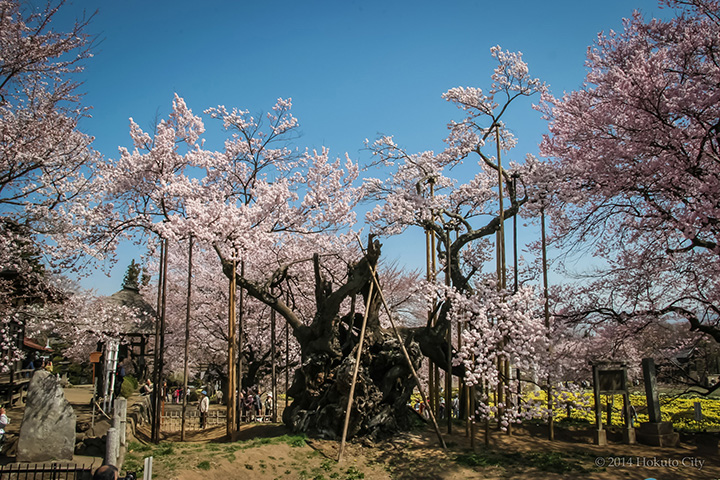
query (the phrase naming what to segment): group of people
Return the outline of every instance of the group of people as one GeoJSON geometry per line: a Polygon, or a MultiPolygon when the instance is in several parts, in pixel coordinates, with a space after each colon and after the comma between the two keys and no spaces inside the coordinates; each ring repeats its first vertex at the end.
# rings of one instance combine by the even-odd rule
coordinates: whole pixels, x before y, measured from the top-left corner
{"type": "MultiPolygon", "coordinates": [[[[428,412],[429,408],[427,404],[418,400],[412,406],[416,412],[425,418],[429,418],[428,412]]],[[[460,418],[460,404],[459,399],[457,393],[453,397],[451,406],[450,415],[455,418],[460,418]]],[[[439,418],[446,418],[445,415],[447,410],[446,408],[445,399],[441,397],[439,406],[438,410],[438,414],[439,418]]]]}
{"type": "MultiPolygon", "coordinates": [[[[241,390],[237,398],[237,406],[242,418],[249,422],[254,421],[262,422],[264,418],[271,415],[273,411],[273,398],[272,393],[268,393],[263,404],[262,398],[257,386],[241,390]]],[[[183,387],[179,386],[168,388],[167,382],[164,382],[163,387],[160,394],[165,402],[176,404],[182,403],[183,396],[185,393],[183,387]]],[[[200,428],[206,428],[210,401],[207,390],[203,389],[200,393],[197,408],[200,414],[200,428]]],[[[154,387],[151,380],[148,378],[140,388],[140,395],[150,395],[154,392],[154,387]]],[[[218,389],[216,392],[216,397],[218,404],[222,404],[222,390],[218,389]]]]}
{"type": "Polygon", "coordinates": [[[243,389],[238,396],[238,403],[242,418],[245,418],[247,422],[254,421],[263,421],[263,410],[266,415],[271,415],[273,408],[272,398],[272,393],[268,393],[264,405],[261,400],[261,396],[257,386],[248,388],[247,390],[243,389]]]}
{"type": "MultiPolygon", "coordinates": [[[[184,388],[181,386],[172,386],[168,388],[167,382],[163,382],[161,393],[163,400],[168,403],[178,404],[182,402],[184,392],[184,388]]],[[[150,395],[154,389],[151,379],[147,379],[145,383],[140,388],[141,395],[150,395]]]]}

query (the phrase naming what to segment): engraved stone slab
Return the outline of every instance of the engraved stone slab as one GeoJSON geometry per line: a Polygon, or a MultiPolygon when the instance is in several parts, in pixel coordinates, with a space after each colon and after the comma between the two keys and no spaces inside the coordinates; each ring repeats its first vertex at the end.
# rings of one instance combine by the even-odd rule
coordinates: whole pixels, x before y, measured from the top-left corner
{"type": "Polygon", "coordinates": [[[27,396],[27,402],[19,435],[17,455],[17,462],[41,462],[51,460],[72,460],[74,451],[76,435],[76,416],[71,406],[65,398],[63,390],[57,377],[44,370],[37,370],[33,376],[30,383],[27,396]]]}

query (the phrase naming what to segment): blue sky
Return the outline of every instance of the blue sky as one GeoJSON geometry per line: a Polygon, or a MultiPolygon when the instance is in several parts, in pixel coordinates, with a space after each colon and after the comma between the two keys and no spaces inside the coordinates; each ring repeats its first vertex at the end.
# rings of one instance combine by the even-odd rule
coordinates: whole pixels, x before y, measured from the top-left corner
{"type": "MultiPolygon", "coordinates": [[[[83,121],[81,129],[95,138],[95,148],[108,158],[117,158],[118,146],[131,147],[128,118],[132,117],[145,130],[169,112],[174,92],[180,94],[196,114],[217,105],[247,109],[254,113],[268,111],[278,97],[291,97],[302,135],[295,146],[314,148],[326,146],[338,157],[348,152],[353,159],[368,159],[363,140],[383,134],[395,135],[396,142],[412,151],[441,150],[447,122],[460,114],[440,96],[454,86],[488,87],[494,63],[489,51],[492,46],[522,52],[532,75],[548,83],[555,95],[578,88],[583,81],[585,52],[600,31],[621,30],[621,20],[638,8],[646,18],[669,15],[655,0],[557,1],[518,1],[496,2],[461,0],[429,1],[260,1],[250,2],[131,0],[98,2],[76,0],[66,5],[59,23],[99,10],[88,30],[99,37],[95,53],[82,74],[85,103],[93,107],[92,117],[83,121]]],[[[546,126],[529,102],[517,105],[507,121],[520,143],[509,159],[521,160],[527,152],[534,153],[546,126]]],[[[82,284],[107,295],[119,289],[126,266],[138,252],[124,247],[111,279],[96,274],[82,284]]],[[[417,234],[417,248],[409,248],[406,241],[386,240],[385,256],[420,265],[424,254],[422,235],[417,234]]],[[[206,119],[210,149],[223,139],[220,125],[206,119]]]]}

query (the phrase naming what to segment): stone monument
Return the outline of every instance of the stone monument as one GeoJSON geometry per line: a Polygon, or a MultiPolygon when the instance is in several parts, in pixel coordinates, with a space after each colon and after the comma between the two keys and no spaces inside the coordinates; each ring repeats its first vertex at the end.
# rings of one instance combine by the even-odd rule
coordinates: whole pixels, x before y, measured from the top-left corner
{"type": "Polygon", "coordinates": [[[656,446],[668,447],[672,447],[677,445],[679,441],[679,434],[674,431],[672,422],[662,422],[657,386],[655,365],[653,358],[644,358],[642,362],[643,376],[645,385],[649,422],[641,424],[637,434],[637,438],[640,443],[656,446]]]}
{"type": "Polygon", "coordinates": [[[66,399],[58,378],[46,370],[38,370],[34,374],[29,385],[27,401],[19,436],[17,451],[17,462],[42,462],[52,460],[72,460],[74,451],[76,435],[76,416],[72,408],[66,399]]]}

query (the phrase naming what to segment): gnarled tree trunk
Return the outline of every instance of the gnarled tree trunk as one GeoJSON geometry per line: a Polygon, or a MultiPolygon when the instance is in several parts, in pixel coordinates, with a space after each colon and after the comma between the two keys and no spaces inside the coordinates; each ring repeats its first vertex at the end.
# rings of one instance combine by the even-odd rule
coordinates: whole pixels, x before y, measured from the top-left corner
{"type": "MultiPolygon", "coordinates": [[[[363,317],[351,307],[346,311],[341,310],[350,303],[344,300],[362,296],[364,306],[369,302],[366,332],[355,391],[348,433],[349,437],[360,435],[378,438],[409,428],[418,416],[407,405],[415,385],[411,370],[395,336],[381,327],[379,317],[381,302],[377,294],[367,299],[372,278],[370,266],[375,267],[380,254],[380,244],[376,241],[371,243],[365,256],[350,268],[347,280],[335,290],[321,275],[318,255],[314,256],[316,313],[310,325],[304,325],[279,298],[270,294],[269,287],[255,284],[238,277],[238,284],[247,290],[249,294],[274,308],[289,322],[301,347],[303,363],[296,371],[288,393],[294,400],[283,413],[283,422],[295,431],[332,439],[339,439],[342,433],[363,317]]],[[[418,343],[406,339],[406,348],[417,370],[422,356],[418,343]]]]}

